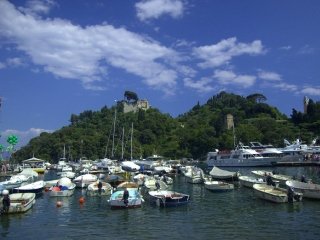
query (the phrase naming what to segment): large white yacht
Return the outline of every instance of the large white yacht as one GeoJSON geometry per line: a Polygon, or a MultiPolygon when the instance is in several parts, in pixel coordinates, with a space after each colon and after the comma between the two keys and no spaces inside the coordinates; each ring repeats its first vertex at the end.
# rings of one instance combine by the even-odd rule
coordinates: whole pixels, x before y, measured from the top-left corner
{"type": "Polygon", "coordinates": [[[274,157],[264,157],[259,153],[255,150],[248,146],[244,146],[241,142],[239,145],[233,150],[228,152],[224,151],[220,151],[216,149],[214,152],[209,152],[207,155],[207,159],[206,164],[207,162],[208,167],[218,166],[219,167],[252,167],[271,166],[277,162],[278,158],[274,157]]]}

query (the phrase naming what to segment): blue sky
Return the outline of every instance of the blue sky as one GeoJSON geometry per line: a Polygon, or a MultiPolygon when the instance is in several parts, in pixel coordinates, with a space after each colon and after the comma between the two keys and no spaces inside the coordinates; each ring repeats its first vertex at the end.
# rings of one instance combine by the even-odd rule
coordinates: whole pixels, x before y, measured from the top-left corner
{"type": "Polygon", "coordinates": [[[244,96],[254,93],[262,93],[268,98],[267,102],[289,116],[294,108],[302,112],[303,97],[307,96],[315,101],[320,101],[320,66],[319,62],[320,48],[320,2],[316,0],[301,1],[295,0],[271,1],[241,0],[143,0],[139,1],[119,0],[79,0],[75,1],[53,0],[11,0],[0,0],[0,96],[2,100],[0,111],[0,131],[2,135],[0,143],[5,144],[6,138],[9,134],[15,134],[21,139],[18,147],[43,131],[54,131],[68,124],[71,114],[78,114],[86,110],[99,110],[104,106],[112,106],[115,100],[121,100],[126,90],[135,91],[141,99],[147,99],[152,106],[175,117],[191,109],[199,101],[202,105],[212,96],[223,90],[244,96]]]}

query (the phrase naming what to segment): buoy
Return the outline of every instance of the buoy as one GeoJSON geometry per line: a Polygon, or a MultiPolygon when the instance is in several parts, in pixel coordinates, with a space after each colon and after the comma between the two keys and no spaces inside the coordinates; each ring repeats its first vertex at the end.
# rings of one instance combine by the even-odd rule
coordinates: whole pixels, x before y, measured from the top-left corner
{"type": "Polygon", "coordinates": [[[56,204],[57,207],[61,207],[63,205],[61,201],[57,201],[56,204]]]}
{"type": "Polygon", "coordinates": [[[84,197],[80,197],[79,199],[79,203],[82,204],[86,201],[85,200],[84,197]]]}

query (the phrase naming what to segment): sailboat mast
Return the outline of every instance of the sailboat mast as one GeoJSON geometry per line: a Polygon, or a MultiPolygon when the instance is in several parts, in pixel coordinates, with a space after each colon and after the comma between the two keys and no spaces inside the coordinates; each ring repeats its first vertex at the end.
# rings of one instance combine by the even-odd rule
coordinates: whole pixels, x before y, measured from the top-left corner
{"type": "Polygon", "coordinates": [[[130,160],[134,159],[133,158],[132,156],[133,144],[132,146],[133,142],[132,144],[133,138],[133,124],[132,122],[131,131],[131,140],[130,141],[131,145],[131,149],[130,160]]]}
{"type": "Polygon", "coordinates": [[[111,157],[114,158],[114,147],[115,133],[116,118],[117,112],[117,108],[115,108],[114,122],[113,125],[113,135],[112,148],[112,152],[111,157]]]}
{"type": "Polygon", "coordinates": [[[124,128],[123,126],[122,133],[122,151],[121,160],[125,159],[124,158],[124,128]]]}

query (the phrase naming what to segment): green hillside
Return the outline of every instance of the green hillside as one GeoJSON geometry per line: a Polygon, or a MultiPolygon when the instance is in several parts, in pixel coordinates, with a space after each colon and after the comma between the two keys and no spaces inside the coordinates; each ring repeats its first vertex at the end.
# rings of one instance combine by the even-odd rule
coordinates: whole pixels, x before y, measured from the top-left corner
{"type": "MultiPolygon", "coordinates": [[[[320,133],[320,103],[314,103],[311,99],[307,114],[299,112],[294,109],[290,118],[281,113],[274,107],[270,106],[266,103],[267,99],[262,94],[253,94],[245,97],[226,92],[222,92],[212,97],[203,105],[197,104],[188,112],[175,118],[156,109],[140,110],[136,112],[123,113],[123,101],[109,108],[105,106],[99,111],[86,110],[78,115],[70,114],[70,124],[52,133],[44,133],[33,139],[24,147],[12,156],[13,160],[20,161],[29,158],[34,154],[39,158],[46,159],[52,162],[57,162],[62,155],[64,146],[66,147],[67,158],[74,160],[84,157],[91,159],[97,159],[106,157],[120,159],[123,151],[125,160],[131,158],[131,133],[133,129],[132,140],[132,154],[134,159],[156,154],[175,159],[184,157],[198,159],[203,159],[207,152],[214,149],[232,149],[235,143],[240,141],[246,144],[251,141],[259,141],[263,143],[269,143],[279,147],[283,145],[283,139],[293,140],[299,138],[305,141],[310,141],[320,133]],[[234,128],[227,128],[227,114],[233,115],[234,128]],[[114,126],[115,112],[116,114],[116,122],[114,126]]],[[[125,95],[130,102],[137,100],[137,96],[127,91],[125,95]]]]}

